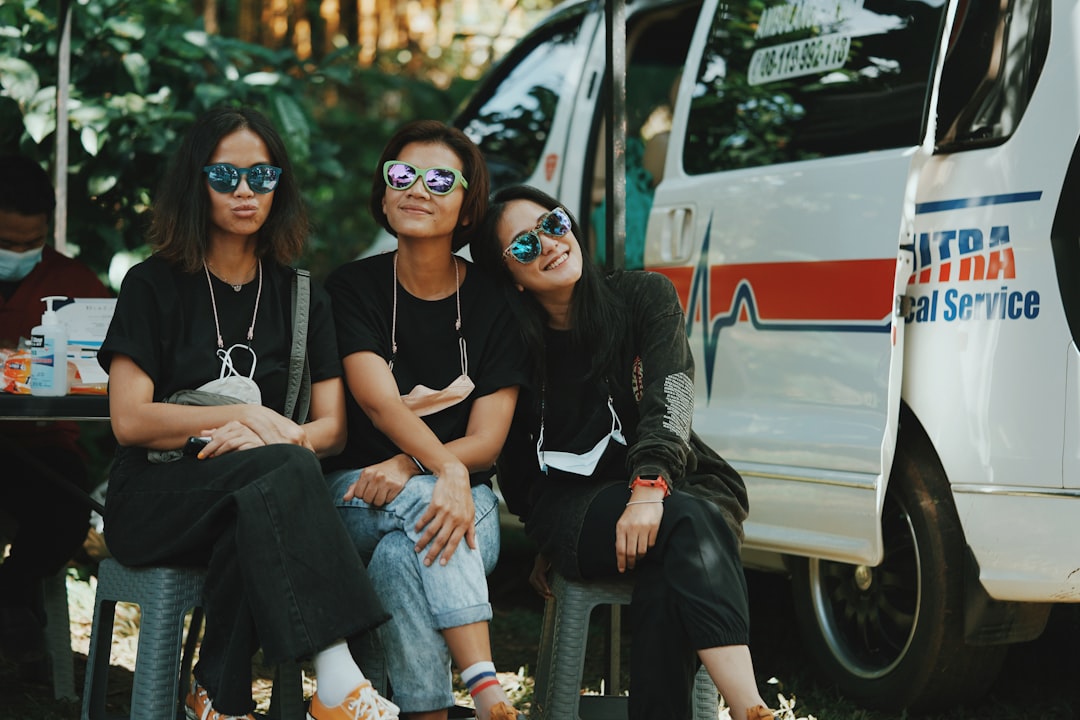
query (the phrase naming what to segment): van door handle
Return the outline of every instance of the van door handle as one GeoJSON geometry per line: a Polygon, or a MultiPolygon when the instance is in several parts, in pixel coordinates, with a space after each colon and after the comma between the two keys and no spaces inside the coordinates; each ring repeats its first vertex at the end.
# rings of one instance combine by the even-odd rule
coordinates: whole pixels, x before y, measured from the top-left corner
{"type": "Polygon", "coordinates": [[[679,264],[685,263],[690,257],[693,250],[693,215],[691,207],[676,207],[669,210],[662,237],[662,259],[664,263],[679,264]]]}

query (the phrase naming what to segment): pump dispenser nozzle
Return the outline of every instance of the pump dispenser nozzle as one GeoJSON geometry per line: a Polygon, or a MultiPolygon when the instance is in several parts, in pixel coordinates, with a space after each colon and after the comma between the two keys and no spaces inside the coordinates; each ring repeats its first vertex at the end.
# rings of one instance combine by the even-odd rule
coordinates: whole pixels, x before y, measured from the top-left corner
{"type": "Polygon", "coordinates": [[[65,301],[69,298],[65,296],[47,296],[40,299],[46,304],[46,309],[42,316],[42,325],[55,325],[59,324],[57,313],[53,303],[59,301],[65,301]]]}

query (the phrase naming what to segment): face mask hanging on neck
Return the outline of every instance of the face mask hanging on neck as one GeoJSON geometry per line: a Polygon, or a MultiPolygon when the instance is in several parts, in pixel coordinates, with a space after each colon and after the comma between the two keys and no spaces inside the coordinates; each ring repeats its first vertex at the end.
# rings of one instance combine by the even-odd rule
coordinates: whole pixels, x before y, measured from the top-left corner
{"type": "Polygon", "coordinates": [[[546,474],[548,466],[561,471],[589,477],[595,471],[611,440],[626,446],[626,441],[621,431],[621,423],[614,408],[612,398],[608,396],[608,406],[613,421],[609,433],[603,436],[592,449],[582,454],[557,451],[547,451],[543,450],[544,432],[544,426],[542,418],[540,431],[536,449],[539,466],[546,474]]]}
{"type": "Polygon", "coordinates": [[[0,249],[0,281],[16,282],[25,278],[41,261],[43,252],[43,246],[23,252],[17,252],[5,249],[0,249]]]}
{"type": "Polygon", "coordinates": [[[255,352],[250,346],[238,343],[231,346],[228,350],[218,349],[217,354],[222,361],[222,367],[218,379],[204,384],[197,389],[236,398],[244,403],[262,405],[260,388],[253,379],[257,358],[255,352]],[[249,375],[245,377],[237,372],[232,361],[231,353],[238,348],[250,352],[252,357],[249,375]]]}
{"type": "Polygon", "coordinates": [[[442,390],[434,390],[423,385],[417,385],[407,394],[401,396],[403,403],[420,417],[433,414],[457,404],[467,398],[476,387],[467,372],[467,352],[464,338],[459,338],[459,344],[461,368],[461,374],[442,390]]]}

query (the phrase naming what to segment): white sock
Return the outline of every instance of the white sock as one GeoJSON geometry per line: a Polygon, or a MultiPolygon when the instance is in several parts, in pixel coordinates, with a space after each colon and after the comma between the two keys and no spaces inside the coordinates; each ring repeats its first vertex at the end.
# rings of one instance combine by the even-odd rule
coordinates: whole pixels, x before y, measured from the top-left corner
{"type": "Polygon", "coordinates": [[[472,664],[461,672],[461,679],[468,689],[473,700],[477,711],[477,717],[486,718],[494,705],[507,700],[506,696],[497,678],[495,664],[490,661],[483,661],[472,664]]]}
{"type": "Polygon", "coordinates": [[[345,640],[340,640],[316,654],[313,660],[316,676],[317,690],[320,700],[326,707],[331,708],[341,704],[349,694],[364,681],[365,677],[353,659],[345,640]]]}

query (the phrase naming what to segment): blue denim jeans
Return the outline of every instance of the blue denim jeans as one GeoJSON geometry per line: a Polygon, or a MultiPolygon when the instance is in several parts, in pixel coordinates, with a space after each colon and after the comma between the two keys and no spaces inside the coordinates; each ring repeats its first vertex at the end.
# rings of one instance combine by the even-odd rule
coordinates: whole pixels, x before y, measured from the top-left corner
{"type": "Polygon", "coordinates": [[[382,507],[374,507],[361,500],[342,501],[343,494],[359,475],[359,470],[345,470],[328,473],[327,480],[332,498],[347,529],[367,565],[367,573],[383,605],[391,611],[393,617],[378,630],[394,700],[404,713],[436,710],[454,706],[450,669],[451,657],[440,630],[492,619],[486,576],[495,566],[500,548],[498,499],[490,487],[482,485],[472,487],[478,548],[473,550],[462,540],[448,564],[423,565],[426,549],[420,554],[413,549],[420,535],[413,527],[429,506],[436,477],[429,475],[413,476],[396,498],[382,507]]]}

